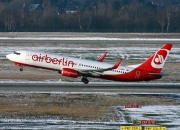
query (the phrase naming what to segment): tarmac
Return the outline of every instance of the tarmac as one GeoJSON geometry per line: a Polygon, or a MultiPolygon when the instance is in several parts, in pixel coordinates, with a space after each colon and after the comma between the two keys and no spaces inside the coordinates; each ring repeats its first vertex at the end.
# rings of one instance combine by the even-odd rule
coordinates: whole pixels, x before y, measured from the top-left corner
{"type": "Polygon", "coordinates": [[[180,92],[180,85],[178,84],[170,84],[172,83],[164,84],[160,84],[156,83],[152,84],[137,84],[139,83],[133,84],[109,84],[111,83],[103,84],[87,84],[87,85],[80,82],[79,83],[75,83],[71,82],[73,83],[0,83],[0,91],[3,92],[109,92],[128,93],[174,93],[179,94],[180,92]]]}

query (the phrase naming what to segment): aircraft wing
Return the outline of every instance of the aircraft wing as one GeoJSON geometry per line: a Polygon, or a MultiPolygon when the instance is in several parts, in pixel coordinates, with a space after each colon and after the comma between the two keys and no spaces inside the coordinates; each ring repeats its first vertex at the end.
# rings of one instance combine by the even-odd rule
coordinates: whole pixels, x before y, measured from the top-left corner
{"type": "Polygon", "coordinates": [[[122,58],[120,58],[116,63],[115,65],[109,68],[97,69],[90,69],[84,70],[86,69],[81,69],[75,70],[84,75],[87,75],[100,76],[98,75],[102,74],[102,72],[111,70],[116,69],[118,68],[122,61],[122,58]]]}

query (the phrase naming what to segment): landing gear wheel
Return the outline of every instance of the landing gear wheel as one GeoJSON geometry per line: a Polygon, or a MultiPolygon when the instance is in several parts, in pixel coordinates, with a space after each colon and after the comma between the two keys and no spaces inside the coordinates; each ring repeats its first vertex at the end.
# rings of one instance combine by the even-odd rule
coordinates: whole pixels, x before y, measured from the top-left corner
{"type": "Polygon", "coordinates": [[[80,80],[86,84],[90,83],[88,82],[90,81],[86,78],[82,78],[82,80],[80,80]]]}
{"type": "Polygon", "coordinates": [[[20,71],[23,71],[23,68],[21,66],[20,71]]]}

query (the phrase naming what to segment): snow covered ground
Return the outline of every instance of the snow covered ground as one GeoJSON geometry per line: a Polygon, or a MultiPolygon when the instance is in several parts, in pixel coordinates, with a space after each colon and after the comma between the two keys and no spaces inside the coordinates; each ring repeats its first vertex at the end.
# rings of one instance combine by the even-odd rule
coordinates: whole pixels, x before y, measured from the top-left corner
{"type": "MultiPolygon", "coordinates": [[[[119,130],[120,126],[131,125],[133,125],[133,121],[136,120],[137,122],[137,126],[162,126],[167,127],[167,130],[179,130],[180,128],[180,106],[178,105],[167,105],[159,106],[161,105],[147,106],[146,105],[140,106],[139,104],[139,108],[125,108],[125,106],[110,106],[110,109],[115,111],[116,115],[112,116],[110,112],[108,117],[108,113],[102,117],[101,116],[101,119],[106,121],[96,120],[85,120],[77,120],[65,119],[67,120],[61,119],[51,118],[51,116],[44,118],[28,117],[28,115],[24,117],[18,118],[4,118],[0,117],[0,129],[56,129],[83,129],[81,130],[91,129],[98,130],[115,129],[119,130]],[[153,125],[141,125],[140,122],[142,120],[155,120],[157,124],[153,125]],[[110,119],[103,119],[104,118],[108,118],[110,119]]],[[[18,100],[22,100],[22,102],[27,100],[29,96],[33,97],[34,93],[36,96],[34,97],[41,97],[43,98],[42,94],[47,96],[48,95],[52,95],[50,96],[56,98],[59,94],[60,95],[71,97],[71,95],[88,95],[94,95],[111,96],[115,96],[119,95],[121,98],[124,94],[113,92],[115,93],[107,92],[92,93],[80,92],[20,92],[20,96],[26,95],[24,98],[27,98],[26,100],[24,100],[20,98],[15,99],[12,99],[13,101],[18,100]]],[[[4,93],[2,92],[0,93],[3,99],[7,99],[4,97],[6,97],[11,100],[10,95],[14,95],[18,94],[18,93],[14,92],[8,92],[4,93]]],[[[177,104],[179,104],[180,100],[180,99],[176,99],[177,104]]],[[[164,95],[163,97],[168,99],[172,97],[169,97],[164,95]]],[[[154,94],[147,94],[150,96],[156,95],[154,94]]],[[[34,102],[34,98],[30,98],[33,102],[34,102]]],[[[180,94],[177,94],[177,96],[180,96],[180,94]]],[[[158,98],[154,98],[155,101],[158,98]]],[[[51,98],[47,100],[51,101],[51,98]]],[[[141,94],[138,96],[142,96],[141,94]]],[[[65,100],[64,98],[61,100],[65,100]]]]}
{"type": "Polygon", "coordinates": [[[153,125],[142,125],[145,126],[162,126],[167,127],[167,130],[179,130],[180,128],[180,106],[145,106],[138,108],[124,108],[124,106],[117,106],[113,108],[116,112],[118,116],[119,120],[118,122],[110,121],[112,122],[104,122],[84,121],[65,120],[45,119],[46,120],[40,119],[1,119],[0,117],[0,128],[3,129],[84,129],[96,129],[94,130],[103,129],[119,129],[120,126],[129,125],[133,125],[133,120],[136,120],[138,125],[140,125],[140,121],[143,120],[155,120],[157,124],[153,125]],[[146,116],[142,116],[145,112],[146,116]]]}
{"type": "MultiPolygon", "coordinates": [[[[143,120],[155,120],[156,122],[156,124],[154,125],[166,126],[168,127],[173,126],[180,129],[180,106],[145,106],[138,108],[125,108],[121,106],[119,107],[115,107],[115,109],[118,113],[119,111],[124,118],[126,116],[126,118],[123,119],[126,120],[127,123],[131,122],[132,124],[133,120],[136,120],[140,125],[140,121],[143,120]],[[143,116],[143,114],[146,114],[146,116],[143,116]],[[129,117],[128,121],[127,118],[128,117],[129,117]],[[126,115],[125,114],[126,112],[126,115]]],[[[149,126],[151,126],[150,124],[149,126]]]]}
{"type": "Polygon", "coordinates": [[[60,37],[61,38],[57,37],[53,38],[55,37],[0,37],[0,40],[53,40],[51,41],[56,40],[71,40],[86,41],[90,40],[92,41],[96,41],[100,40],[101,41],[105,40],[110,41],[115,41],[113,40],[118,41],[180,41],[180,39],[178,38],[174,39],[170,38],[114,38],[98,37],[62,37],[64,38],[60,37]]]}
{"type": "MultiPolygon", "coordinates": [[[[142,46],[136,47],[137,46],[127,47],[119,46],[117,45],[116,47],[112,46],[98,47],[98,44],[91,47],[87,46],[84,46],[84,47],[80,44],[81,45],[68,44],[69,46],[62,44],[54,45],[47,44],[43,46],[26,46],[19,44],[21,45],[11,46],[3,46],[2,44],[0,51],[0,59],[6,59],[5,55],[12,53],[13,51],[22,50],[34,50],[38,51],[47,52],[58,54],[62,54],[75,57],[79,57],[88,59],[97,60],[104,52],[108,52],[108,54],[105,60],[108,62],[115,62],[114,59],[119,59],[117,58],[122,57],[124,61],[135,62],[143,61],[145,60],[151,55],[158,50],[161,46],[159,46],[156,48],[140,47],[142,46]]],[[[179,62],[180,60],[180,48],[173,48],[167,60],[167,62],[179,62]]]]}
{"type": "MultiPolygon", "coordinates": [[[[0,38],[0,59],[6,59],[5,55],[17,50],[33,50],[53,53],[58,54],[62,54],[71,56],[97,60],[104,52],[108,52],[108,55],[105,60],[108,62],[114,62],[114,59],[119,59],[119,57],[122,57],[124,61],[132,62],[136,62],[143,61],[160,48],[162,44],[158,45],[156,41],[164,41],[165,44],[168,41],[176,41],[178,44],[180,41],[180,39],[177,35],[174,39],[174,34],[171,34],[170,37],[166,34],[160,35],[160,33],[158,38],[155,34],[150,34],[152,36],[145,36],[149,34],[114,34],[113,33],[107,34],[103,34],[98,33],[93,34],[69,33],[44,33],[36,35],[23,33],[22,36],[19,34],[14,34],[8,33],[10,34],[3,34],[0,38]],[[142,43],[146,41],[152,41],[151,45],[142,43]],[[14,41],[19,40],[16,42],[3,42],[7,40],[11,40],[14,41]],[[26,42],[30,40],[34,40],[36,42],[26,42]],[[130,44],[129,41],[134,41],[135,43],[130,44]],[[137,45],[138,41],[141,44],[137,45]],[[59,42],[52,42],[56,40],[59,42]],[[50,41],[45,43],[46,40],[50,41]],[[82,40],[84,42],[78,42],[82,40]],[[87,41],[93,41],[90,43],[87,41]],[[116,40],[118,42],[112,42],[116,40]],[[74,42],[67,42],[72,41],[74,42]]],[[[180,62],[180,46],[176,43],[174,47],[173,47],[168,59],[167,62],[180,62]]]]}

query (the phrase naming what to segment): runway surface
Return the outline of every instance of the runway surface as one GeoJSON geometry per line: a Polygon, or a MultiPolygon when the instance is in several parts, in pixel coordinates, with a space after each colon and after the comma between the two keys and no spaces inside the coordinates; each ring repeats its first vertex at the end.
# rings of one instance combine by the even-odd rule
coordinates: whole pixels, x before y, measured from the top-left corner
{"type": "Polygon", "coordinates": [[[61,83],[57,84],[49,83],[27,83],[29,84],[23,83],[1,83],[0,86],[0,91],[3,92],[114,92],[133,93],[178,93],[179,95],[180,91],[180,85],[178,84],[89,84],[87,85],[79,83],[80,84],[70,83],[61,83]]]}

